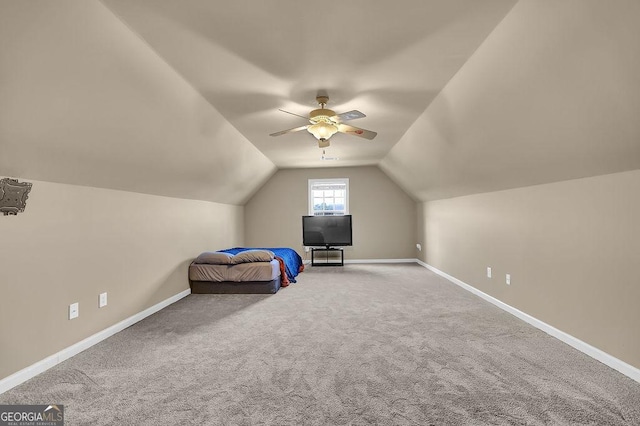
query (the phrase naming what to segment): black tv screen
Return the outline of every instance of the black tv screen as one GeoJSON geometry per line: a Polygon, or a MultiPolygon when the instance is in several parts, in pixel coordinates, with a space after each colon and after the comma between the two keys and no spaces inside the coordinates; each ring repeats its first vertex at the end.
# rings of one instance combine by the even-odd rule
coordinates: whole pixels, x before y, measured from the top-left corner
{"type": "Polygon", "coordinates": [[[352,245],[352,215],[336,215],[334,216],[303,216],[302,220],[303,230],[303,245],[313,247],[325,247],[348,246],[352,245]]]}

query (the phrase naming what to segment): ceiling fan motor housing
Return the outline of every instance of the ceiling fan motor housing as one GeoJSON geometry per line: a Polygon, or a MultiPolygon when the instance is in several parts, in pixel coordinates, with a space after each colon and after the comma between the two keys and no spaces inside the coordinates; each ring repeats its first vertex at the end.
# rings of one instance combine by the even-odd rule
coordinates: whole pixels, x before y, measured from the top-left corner
{"type": "Polygon", "coordinates": [[[334,111],[329,109],[319,108],[321,109],[316,109],[310,112],[309,119],[312,123],[316,123],[320,121],[331,122],[330,118],[336,115],[334,111]]]}

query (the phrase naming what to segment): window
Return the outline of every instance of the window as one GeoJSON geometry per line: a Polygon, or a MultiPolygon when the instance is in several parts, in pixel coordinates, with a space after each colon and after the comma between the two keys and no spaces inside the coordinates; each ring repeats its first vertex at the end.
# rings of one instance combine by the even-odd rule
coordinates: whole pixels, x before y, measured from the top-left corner
{"type": "Polygon", "coordinates": [[[342,178],[338,179],[309,179],[309,215],[319,216],[336,215],[343,215],[348,214],[348,192],[349,182],[348,178],[342,178]]]}

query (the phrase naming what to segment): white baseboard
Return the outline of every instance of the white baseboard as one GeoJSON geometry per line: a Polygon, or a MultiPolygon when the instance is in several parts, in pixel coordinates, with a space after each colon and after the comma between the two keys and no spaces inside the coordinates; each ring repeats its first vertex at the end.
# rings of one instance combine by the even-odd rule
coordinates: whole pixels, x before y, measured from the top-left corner
{"type": "Polygon", "coordinates": [[[412,259],[406,259],[402,258],[400,259],[345,259],[345,264],[350,263],[356,264],[357,263],[415,263],[417,259],[410,258],[412,259]]]}
{"type": "MultiPolygon", "coordinates": [[[[402,258],[400,259],[345,259],[344,262],[346,264],[359,264],[388,263],[416,263],[418,259],[412,258],[402,258]]],[[[311,266],[311,260],[307,259],[303,260],[303,264],[311,266]]]]}
{"type": "Polygon", "coordinates": [[[1,394],[47,370],[60,363],[134,324],[185,297],[191,294],[191,290],[186,290],[165,300],[108,328],[97,333],[40,361],[13,374],[1,380],[0,381],[0,394],[1,394]]]}
{"type": "Polygon", "coordinates": [[[535,327],[558,339],[593,358],[629,377],[637,382],[640,382],[640,369],[628,364],[623,361],[568,334],[509,305],[442,271],[420,260],[414,259],[417,263],[457,285],[489,302],[535,327]]]}

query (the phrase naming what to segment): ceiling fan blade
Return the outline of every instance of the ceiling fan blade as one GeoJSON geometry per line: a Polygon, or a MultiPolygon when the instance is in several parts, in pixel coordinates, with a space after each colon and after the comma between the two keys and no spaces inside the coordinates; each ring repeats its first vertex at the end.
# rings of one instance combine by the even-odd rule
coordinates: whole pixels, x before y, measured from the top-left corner
{"type": "Polygon", "coordinates": [[[285,130],[270,134],[270,136],[279,136],[284,134],[296,132],[300,131],[305,130],[308,128],[308,125],[303,125],[305,126],[302,126],[290,129],[285,130]]]}
{"type": "Polygon", "coordinates": [[[356,110],[352,110],[352,111],[345,112],[340,114],[336,114],[336,115],[330,118],[335,119],[339,122],[342,122],[355,119],[366,117],[366,115],[365,114],[361,112],[356,110]]]}
{"type": "Polygon", "coordinates": [[[309,117],[307,117],[297,114],[290,112],[285,110],[279,109],[279,111],[292,115],[303,118],[306,120],[309,120],[309,117]]]}
{"type": "Polygon", "coordinates": [[[338,130],[339,132],[348,134],[361,137],[370,140],[374,139],[378,133],[372,131],[344,124],[338,124],[338,130]]]}

